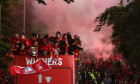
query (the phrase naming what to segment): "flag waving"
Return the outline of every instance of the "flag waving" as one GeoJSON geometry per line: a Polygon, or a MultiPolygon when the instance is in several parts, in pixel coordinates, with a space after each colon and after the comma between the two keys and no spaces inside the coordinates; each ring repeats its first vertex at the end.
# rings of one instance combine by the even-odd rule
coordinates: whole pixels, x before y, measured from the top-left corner
{"type": "Polygon", "coordinates": [[[50,69],[52,68],[46,64],[46,63],[41,60],[43,59],[40,60],[37,62],[33,64],[29,65],[25,67],[17,66],[15,65],[10,68],[9,71],[11,74],[12,75],[25,74],[29,74],[36,73],[49,70],[50,69]]]}

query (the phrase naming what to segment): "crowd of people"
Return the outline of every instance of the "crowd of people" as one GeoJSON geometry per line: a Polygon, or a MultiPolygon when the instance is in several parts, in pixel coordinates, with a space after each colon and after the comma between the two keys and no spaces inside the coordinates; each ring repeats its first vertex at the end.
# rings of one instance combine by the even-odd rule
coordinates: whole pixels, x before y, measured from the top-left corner
{"type": "Polygon", "coordinates": [[[2,69],[1,71],[0,69],[0,84],[13,84],[13,78],[10,74],[9,72],[3,73],[2,69]]]}
{"type": "MultiPolygon", "coordinates": [[[[139,72],[135,70],[135,66],[133,64],[133,67],[128,64],[123,58],[119,58],[118,55],[116,55],[106,60],[103,59],[91,61],[88,60],[83,62],[81,61],[78,62],[79,75],[78,76],[79,84],[140,84],[140,72],[139,72]]],[[[37,56],[39,55],[44,56],[48,55],[53,57],[55,54],[55,56],[62,55],[73,55],[78,56],[80,50],[83,50],[83,48],[81,48],[81,42],[80,37],[76,35],[73,38],[69,32],[63,34],[62,36],[59,31],[57,32],[55,37],[51,36],[47,36],[49,35],[47,34],[42,38],[37,34],[36,33],[32,33],[32,37],[29,39],[27,39],[25,34],[24,33],[20,34],[16,33],[15,36],[15,37],[8,39],[2,39],[5,41],[11,42],[12,44],[12,46],[11,51],[12,51],[14,55],[16,55],[21,54],[19,55],[25,54],[29,54],[33,56],[37,56]]],[[[10,79],[10,75],[5,77],[8,77],[6,78],[4,79],[10,79]]],[[[1,81],[3,76],[3,75],[1,75],[0,78],[1,81]]],[[[1,74],[2,74],[1,70],[0,73],[1,74]]],[[[12,79],[11,81],[13,81],[12,79]]]]}
{"type": "Polygon", "coordinates": [[[79,84],[140,84],[140,72],[136,71],[135,67],[137,66],[135,65],[131,66],[127,63],[128,62],[122,59],[121,60],[119,59],[115,59],[112,57],[107,60],[104,60],[102,59],[90,62],[91,61],[79,62],[80,69],[79,67],[79,84]]]}
{"type": "Polygon", "coordinates": [[[80,50],[83,50],[83,48],[81,48],[81,42],[83,41],[81,41],[79,36],[75,35],[74,36],[73,38],[69,32],[65,33],[62,35],[61,36],[61,32],[57,31],[59,32],[56,32],[56,36],[55,37],[51,36],[50,37],[47,33],[41,40],[40,35],[36,34],[37,33],[32,33],[32,37],[29,39],[27,39],[25,34],[23,33],[21,34],[15,33],[15,37],[8,39],[3,39],[4,41],[8,41],[12,43],[12,45],[11,52],[12,50],[14,55],[20,54],[21,55],[30,53],[28,54],[31,54],[33,56],[41,55],[45,56],[46,55],[51,55],[49,56],[56,55],[76,55],[76,56],[78,55],[80,50]]]}

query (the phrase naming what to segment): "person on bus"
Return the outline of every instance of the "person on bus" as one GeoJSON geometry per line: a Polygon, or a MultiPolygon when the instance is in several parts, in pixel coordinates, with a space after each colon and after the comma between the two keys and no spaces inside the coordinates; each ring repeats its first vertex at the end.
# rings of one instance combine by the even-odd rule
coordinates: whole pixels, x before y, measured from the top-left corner
{"type": "Polygon", "coordinates": [[[62,40],[61,36],[61,32],[57,31],[56,34],[55,40],[58,44],[59,46],[60,44],[61,39],[62,40]]]}
{"type": "Polygon", "coordinates": [[[63,34],[63,37],[61,41],[60,42],[60,46],[61,54],[64,55],[68,55],[68,48],[69,46],[67,38],[67,34],[63,34]]]}
{"type": "Polygon", "coordinates": [[[53,47],[54,40],[54,37],[52,36],[48,39],[50,40],[49,43],[50,41],[49,45],[50,43],[53,47]]]}
{"type": "Polygon", "coordinates": [[[55,41],[52,49],[53,54],[53,58],[58,58],[59,53],[60,55],[61,50],[60,49],[60,45],[59,47],[57,41],[55,41]]]}
{"type": "Polygon", "coordinates": [[[40,52],[41,54],[45,56],[46,55],[50,55],[52,50],[52,48],[51,43],[50,45],[47,41],[49,40],[45,39],[41,40],[44,42],[39,46],[40,52]]]}
{"type": "Polygon", "coordinates": [[[44,38],[43,36],[43,39],[48,40],[49,38],[48,34],[45,34],[44,38]]]}
{"type": "Polygon", "coordinates": [[[40,34],[37,34],[38,44],[39,46],[42,42],[42,38],[41,40],[40,34]]]}
{"type": "Polygon", "coordinates": [[[17,33],[16,32],[13,38],[6,39],[4,38],[5,39],[2,38],[3,41],[10,42],[12,43],[12,47],[11,50],[15,56],[16,54],[17,56],[19,49],[20,51],[21,43],[21,39],[19,34],[17,33]]]}
{"type": "Polygon", "coordinates": [[[36,33],[32,33],[32,35],[31,39],[29,39],[30,48],[31,47],[31,45],[32,47],[34,42],[38,42],[38,41],[36,33]]]}
{"type": "Polygon", "coordinates": [[[42,40],[39,34],[37,34],[38,43],[38,54],[41,54],[40,47],[39,46],[42,44],[42,40]]]}
{"type": "Polygon", "coordinates": [[[73,54],[73,40],[74,40],[71,36],[70,32],[67,32],[67,37],[69,46],[68,49],[68,54],[71,55],[73,54]]]}
{"type": "Polygon", "coordinates": [[[20,48],[21,52],[20,54],[23,54],[28,53],[29,47],[30,47],[29,40],[26,38],[24,33],[22,33],[21,36],[21,50],[20,48]]]}

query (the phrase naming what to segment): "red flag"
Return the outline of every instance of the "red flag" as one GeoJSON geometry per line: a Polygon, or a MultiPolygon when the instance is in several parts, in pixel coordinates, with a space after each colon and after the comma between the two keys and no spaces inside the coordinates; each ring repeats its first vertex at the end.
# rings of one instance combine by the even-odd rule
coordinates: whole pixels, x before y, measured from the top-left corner
{"type": "Polygon", "coordinates": [[[45,71],[51,69],[51,67],[47,65],[44,61],[40,60],[34,64],[30,65],[29,66],[33,67],[36,72],[40,72],[45,71]]]}
{"type": "Polygon", "coordinates": [[[12,75],[17,75],[23,73],[21,72],[24,67],[22,67],[14,65],[15,66],[12,66],[9,70],[9,71],[11,74],[12,75]]]}
{"type": "Polygon", "coordinates": [[[9,71],[11,74],[12,75],[25,74],[30,74],[39,72],[46,71],[52,68],[49,66],[41,60],[39,60],[39,61],[33,64],[29,65],[26,67],[17,66],[15,65],[10,68],[9,71]]]}

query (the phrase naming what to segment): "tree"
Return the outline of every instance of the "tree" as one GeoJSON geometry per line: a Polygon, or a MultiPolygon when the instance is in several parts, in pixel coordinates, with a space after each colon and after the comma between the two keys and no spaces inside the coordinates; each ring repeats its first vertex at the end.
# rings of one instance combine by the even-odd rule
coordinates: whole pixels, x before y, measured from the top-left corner
{"type": "Polygon", "coordinates": [[[1,7],[1,27],[2,27],[0,31],[3,33],[1,34],[5,34],[3,35],[7,36],[16,31],[17,31],[17,28],[18,30],[16,23],[15,25],[14,20],[11,14],[12,9],[10,8],[11,6],[11,4],[18,4],[18,1],[14,0],[2,0],[0,1],[1,7]]]}
{"type": "MultiPolygon", "coordinates": [[[[39,4],[41,3],[45,5],[47,5],[45,1],[43,0],[37,0],[39,4]]],[[[69,4],[72,2],[74,2],[74,0],[63,0],[69,4]]]]}
{"type": "Polygon", "coordinates": [[[112,36],[112,43],[116,46],[115,51],[123,54],[124,58],[128,60],[129,63],[136,63],[139,68],[140,66],[140,61],[139,63],[140,57],[140,51],[139,53],[140,47],[140,30],[139,25],[140,27],[140,4],[140,0],[134,0],[131,2],[128,1],[128,3],[125,7],[123,4],[123,1],[121,0],[119,6],[115,6],[108,8],[102,13],[97,17],[96,16],[95,22],[98,22],[98,24],[95,29],[94,31],[100,31],[103,25],[107,25],[108,26],[112,25],[113,32],[111,38],[112,36]]]}
{"type": "MultiPolygon", "coordinates": [[[[23,18],[21,17],[20,13],[21,15],[22,13],[23,14],[22,10],[21,12],[20,10],[18,15],[15,11],[19,10],[19,9],[21,10],[21,9],[23,6],[22,7],[21,2],[24,0],[0,0],[1,8],[1,30],[0,30],[5,37],[8,37],[12,34],[16,32],[21,32],[22,30],[23,24],[20,22],[24,21],[22,20],[23,18]],[[18,19],[20,19],[17,23],[17,20],[17,19],[14,19],[15,18],[13,14],[12,13],[16,13],[16,15],[17,16],[18,16],[20,15],[20,16],[18,19]],[[19,8],[17,9],[16,7],[15,9],[15,5],[18,5],[19,8]]],[[[27,27],[30,27],[26,29],[28,29],[31,28],[32,26],[30,22],[31,18],[33,18],[33,15],[29,14],[28,13],[28,17],[31,17],[26,19],[28,19],[28,23],[26,23],[27,27]]],[[[40,4],[47,5],[45,1],[46,0],[35,0],[40,4]]],[[[66,2],[69,4],[70,3],[75,1],[73,0],[63,0],[66,2]]],[[[27,6],[31,5],[30,1],[31,2],[33,1],[29,0],[27,1],[30,3],[26,4],[27,6]]],[[[26,10],[26,11],[30,11],[31,8],[27,9],[26,10]]],[[[27,30],[28,34],[29,33],[31,32],[27,30]]]]}

